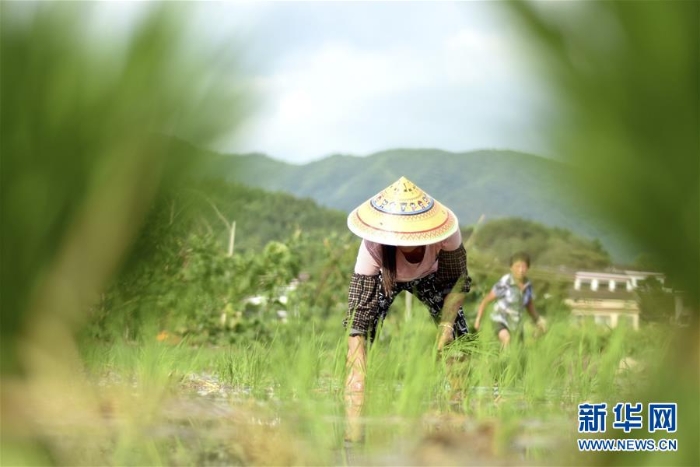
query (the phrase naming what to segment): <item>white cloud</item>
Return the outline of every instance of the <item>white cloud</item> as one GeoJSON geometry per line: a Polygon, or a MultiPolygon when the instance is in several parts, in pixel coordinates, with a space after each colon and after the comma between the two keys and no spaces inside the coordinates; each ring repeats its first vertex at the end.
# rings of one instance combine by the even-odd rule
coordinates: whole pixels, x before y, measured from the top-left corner
{"type": "Polygon", "coordinates": [[[330,43],[322,46],[310,55],[299,55],[286,61],[285,68],[262,82],[261,94],[267,97],[258,123],[264,126],[259,133],[263,140],[280,142],[269,147],[282,154],[292,152],[306,158],[315,158],[333,152],[347,152],[366,146],[348,141],[341,130],[353,126],[370,123],[374,115],[362,113],[373,107],[373,102],[389,98],[393,95],[409,94],[416,89],[428,86],[434,82],[434,78],[409,50],[360,49],[349,44],[330,43]]]}
{"type": "Polygon", "coordinates": [[[489,80],[501,78],[500,73],[507,69],[507,51],[496,34],[469,29],[463,29],[447,38],[443,52],[447,77],[452,82],[460,82],[464,84],[483,84],[489,80]]]}
{"type": "Polygon", "coordinates": [[[249,40],[251,49],[266,51],[258,56],[260,67],[254,84],[264,99],[257,115],[246,124],[245,139],[234,140],[231,151],[260,151],[289,161],[304,162],[333,153],[352,153],[361,155],[393,147],[434,147],[456,151],[493,147],[534,150],[537,145],[527,108],[534,95],[532,70],[528,70],[505,26],[483,20],[483,6],[468,4],[474,14],[467,18],[455,14],[460,10],[451,4],[410,4],[404,7],[369,4],[314,5],[286,6],[285,15],[267,24],[264,17],[258,16],[260,42],[249,40]],[[368,28],[368,17],[374,27],[368,28]]]}
{"type": "Polygon", "coordinates": [[[403,51],[381,49],[369,50],[359,49],[347,44],[330,44],[321,46],[319,50],[307,57],[299,57],[287,68],[272,77],[270,95],[282,95],[282,102],[287,99],[283,96],[304,94],[316,108],[325,110],[325,118],[337,116],[343,113],[343,108],[359,100],[368,100],[384,95],[399,93],[425,84],[430,81],[415,59],[403,51]]]}

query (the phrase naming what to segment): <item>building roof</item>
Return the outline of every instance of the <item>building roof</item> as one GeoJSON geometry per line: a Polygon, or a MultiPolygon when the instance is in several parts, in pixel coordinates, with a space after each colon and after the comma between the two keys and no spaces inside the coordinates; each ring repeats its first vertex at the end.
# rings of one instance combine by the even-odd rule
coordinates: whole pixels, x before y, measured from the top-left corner
{"type": "Polygon", "coordinates": [[[587,289],[583,290],[577,290],[571,287],[568,292],[569,298],[574,299],[603,300],[621,300],[626,301],[630,300],[635,301],[637,300],[637,294],[623,289],[617,289],[613,292],[606,288],[602,288],[596,291],[587,289]]]}
{"type": "Polygon", "coordinates": [[[602,279],[607,280],[626,281],[630,279],[630,277],[623,273],[600,272],[588,271],[577,271],[575,275],[575,279],[602,279]]]}
{"type": "Polygon", "coordinates": [[[655,277],[663,280],[665,277],[663,273],[643,271],[626,270],[622,271],[576,271],[575,276],[576,279],[596,279],[625,281],[633,278],[642,279],[649,277],[655,277]]]}

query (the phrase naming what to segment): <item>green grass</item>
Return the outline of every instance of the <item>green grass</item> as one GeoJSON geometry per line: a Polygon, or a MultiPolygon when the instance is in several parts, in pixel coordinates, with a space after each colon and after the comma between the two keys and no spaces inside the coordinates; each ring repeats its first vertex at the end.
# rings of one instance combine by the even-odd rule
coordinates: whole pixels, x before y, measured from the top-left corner
{"type": "MultiPolygon", "coordinates": [[[[390,457],[394,463],[413,462],[438,443],[442,453],[453,454],[441,463],[467,455],[486,461],[549,463],[581,463],[583,458],[573,451],[577,426],[577,404],[586,401],[627,402],[645,374],[655,368],[670,338],[666,329],[645,327],[640,331],[576,327],[567,322],[552,322],[548,333],[535,339],[532,328],[527,326],[525,343],[502,350],[488,324],[474,337],[454,343],[442,356],[435,352],[436,330],[420,306],[409,321],[394,311],[369,353],[364,413],[365,443],[350,454],[351,463],[390,457]],[[619,373],[618,366],[623,357],[632,357],[646,367],[641,373],[619,373]],[[501,399],[495,402],[492,388],[497,383],[501,399]],[[461,441],[450,445],[450,435],[461,441]]],[[[88,453],[74,450],[63,462],[86,463],[97,459],[105,465],[216,465],[341,464],[349,459],[342,449],[344,428],[344,378],[346,345],[342,329],[330,325],[320,330],[296,319],[287,324],[271,324],[273,339],[268,342],[249,342],[223,347],[190,346],[186,339],[179,342],[157,341],[157,328],[142,332],[141,342],[107,344],[84,341],[80,347],[87,372],[108,412],[109,429],[90,442],[99,448],[88,453]]],[[[50,453],[52,443],[65,442],[66,434],[48,443],[50,453]]]]}

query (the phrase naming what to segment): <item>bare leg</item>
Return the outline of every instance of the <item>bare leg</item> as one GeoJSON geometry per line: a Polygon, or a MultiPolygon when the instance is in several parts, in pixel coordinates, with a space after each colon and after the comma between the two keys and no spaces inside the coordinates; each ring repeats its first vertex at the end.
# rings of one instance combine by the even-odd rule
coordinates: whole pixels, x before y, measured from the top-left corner
{"type": "Polygon", "coordinates": [[[366,365],[366,349],[364,336],[350,336],[348,339],[348,351],[346,363],[346,367],[348,371],[345,390],[345,395],[347,422],[345,438],[350,441],[360,441],[363,436],[363,430],[360,421],[361,414],[364,401],[364,396],[366,365]]]}
{"type": "Polygon", "coordinates": [[[511,336],[510,335],[509,331],[506,329],[501,329],[498,334],[499,341],[501,342],[503,348],[506,348],[509,344],[511,336]]]}
{"type": "MultiPolygon", "coordinates": [[[[506,349],[509,345],[511,337],[508,329],[501,329],[498,333],[498,338],[501,343],[502,349],[506,349]]],[[[498,382],[497,380],[494,384],[493,394],[494,396],[494,401],[498,403],[501,399],[498,382]]]]}

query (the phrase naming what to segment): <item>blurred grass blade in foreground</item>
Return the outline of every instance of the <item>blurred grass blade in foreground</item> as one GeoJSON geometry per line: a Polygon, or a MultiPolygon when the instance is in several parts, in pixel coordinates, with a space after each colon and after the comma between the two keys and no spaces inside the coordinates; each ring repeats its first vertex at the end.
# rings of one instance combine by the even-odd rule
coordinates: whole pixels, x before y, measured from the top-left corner
{"type": "Polygon", "coordinates": [[[658,357],[668,363],[651,377],[649,385],[639,384],[637,396],[645,402],[678,402],[678,452],[618,453],[601,454],[583,461],[610,464],[629,462],[636,465],[699,465],[700,459],[697,442],[700,429],[698,405],[699,383],[698,312],[700,280],[700,233],[699,115],[700,41],[700,2],[510,2],[509,6],[529,37],[536,40],[544,63],[543,72],[550,79],[552,92],[558,95],[562,117],[552,131],[551,139],[558,152],[578,169],[581,196],[616,224],[622,233],[635,240],[653,259],[655,267],[667,275],[667,285],[679,293],[692,311],[691,325],[676,332],[672,350],[658,357]]]}
{"type": "MultiPolygon", "coordinates": [[[[186,6],[157,4],[143,6],[141,20],[129,31],[114,33],[118,22],[100,31],[94,25],[99,4],[80,3],[3,3],[1,40],[2,100],[0,129],[2,240],[2,344],[3,462],[16,463],[29,461],[71,463],[69,448],[48,461],[39,450],[23,449],[36,414],[65,421],[98,415],[93,393],[82,383],[73,335],[78,324],[120,264],[157,192],[184,177],[197,161],[180,158],[170,150],[173,136],[204,145],[234,128],[240,118],[240,98],[231,80],[232,69],[218,70],[208,51],[185,49],[181,34],[186,6]]],[[[83,462],[102,464],[95,447],[83,462]]]]}

